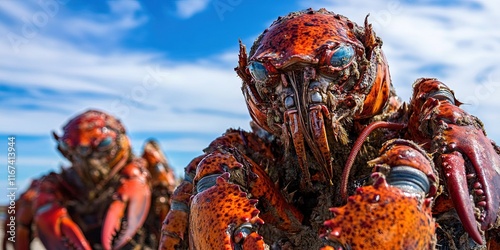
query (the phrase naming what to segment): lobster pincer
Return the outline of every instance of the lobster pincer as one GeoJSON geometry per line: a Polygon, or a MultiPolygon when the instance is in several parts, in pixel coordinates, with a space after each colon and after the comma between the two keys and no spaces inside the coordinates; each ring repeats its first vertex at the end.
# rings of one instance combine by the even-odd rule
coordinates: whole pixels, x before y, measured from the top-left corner
{"type": "Polygon", "coordinates": [[[104,222],[102,232],[102,243],[104,249],[119,249],[129,242],[136,233],[142,226],[148,214],[151,203],[151,196],[150,177],[148,172],[143,168],[138,168],[139,163],[131,163],[122,170],[121,174],[123,178],[120,185],[112,198],[113,200],[108,209],[104,222]],[[126,225],[123,221],[125,216],[126,225]]]}
{"type": "MultiPolygon", "coordinates": [[[[233,248],[238,245],[250,249],[264,249],[265,245],[263,238],[258,233],[258,228],[264,224],[264,220],[280,228],[297,232],[301,228],[300,221],[303,217],[297,209],[289,205],[260,167],[249,158],[234,148],[225,146],[214,147],[213,151],[203,158],[198,165],[193,183],[196,190],[190,205],[191,216],[189,222],[190,246],[197,250],[222,246],[233,248]],[[274,209],[261,213],[257,207],[273,207],[274,209]],[[208,227],[202,225],[212,225],[212,229],[208,227]],[[202,235],[212,235],[206,238],[202,235]],[[217,228],[214,233],[213,227],[217,228]],[[195,241],[191,239],[200,239],[195,241]]],[[[240,133],[232,131],[218,140],[240,133]]]]}
{"type": "MultiPolygon", "coordinates": [[[[252,134],[237,130],[230,130],[215,141],[205,150],[205,154],[192,161],[186,169],[186,176],[184,181],[176,190],[173,197],[172,209],[164,222],[162,239],[160,249],[168,249],[186,246],[188,241],[190,249],[266,249],[270,243],[265,241],[259,230],[265,221],[281,229],[297,232],[301,229],[300,221],[303,217],[297,209],[289,205],[263,170],[252,159],[243,148],[235,148],[240,143],[246,143],[251,148],[255,146],[261,147],[260,153],[269,154],[266,148],[256,143],[259,139],[252,134]],[[186,200],[188,193],[192,195],[190,201],[186,200]]],[[[247,149],[250,153],[255,151],[247,149]]]]}
{"type": "Polygon", "coordinates": [[[211,248],[221,246],[231,249],[237,244],[243,245],[243,240],[247,241],[247,236],[258,240],[252,249],[264,249],[264,243],[261,237],[254,234],[257,230],[258,226],[264,224],[263,220],[258,217],[259,211],[255,206],[258,200],[247,198],[247,193],[241,191],[241,189],[236,185],[228,183],[230,173],[226,173],[218,177],[217,176],[215,185],[206,190],[200,190],[200,194],[195,196],[191,203],[191,211],[196,211],[191,214],[190,223],[190,235],[192,235],[190,245],[196,249],[204,249],[209,246],[211,248]],[[209,228],[205,225],[213,225],[209,228]],[[193,238],[200,240],[193,241],[193,238]],[[202,236],[208,235],[207,238],[202,236]]]}
{"type": "Polygon", "coordinates": [[[453,203],[459,217],[465,229],[473,240],[480,244],[484,243],[484,231],[493,228],[498,228],[500,223],[500,192],[498,188],[500,184],[500,157],[496,146],[486,135],[480,120],[469,114],[459,107],[461,103],[455,99],[453,92],[444,84],[434,79],[424,79],[416,80],[414,86],[415,90],[410,105],[410,116],[408,134],[410,138],[421,144],[430,152],[434,152],[434,159],[447,185],[447,192],[453,203]]]}
{"type": "Polygon", "coordinates": [[[38,193],[33,205],[34,213],[34,221],[38,231],[38,235],[44,246],[50,249],[75,249],[90,250],[91,248],[90,244],[79,227],[71,218],[68,212],[61,202],[62,202],[62,195],[59,191],[58,182],[54,174],[50,174],[42,179],[38,187],[38,193]]]}

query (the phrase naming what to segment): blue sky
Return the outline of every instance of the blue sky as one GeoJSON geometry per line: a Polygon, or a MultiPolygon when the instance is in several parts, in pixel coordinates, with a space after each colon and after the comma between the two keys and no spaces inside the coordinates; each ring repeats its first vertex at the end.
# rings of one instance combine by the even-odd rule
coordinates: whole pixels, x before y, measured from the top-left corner
{"type": "MultiPolygon", "coordinates": [[[[285,1],[275,1],[251,0],[105,1],[50,0],[12,1],[0,1],[0,159],[7,163],[7,136],[16,135],[17,170],[16,179],[20,192],[31,180],[68,164],[56,151],[51,131],[61,132],[61,127],[74,115],[90,108],[101,109],[119,117],[126,125],[136,154],[141,151],[144,140],[151,137],[158,139],[179,176],[184,166],[215,138],[231,127],[249,129],[249,118],[240,89],[241,84],[233,70],[237,61],[238,38],[250,47],[253,40],[278,16],[309,7],[316,8],[323,7],[344,15],[361,25],[368,12],[376,32],[384,41],[384,50],[390,66],[393,82],[402,99],[408,102],[413,81],[420,77],[437,77],[454,89],[458,99],[467,104],[464,108],[482,119],[491,138],[500,142],[500,132],[495,121],[500,120],[500,100],[499,96],[500,80],[500,4],[493,0],[463,1],[381,1],[285,1]]],[[[7,187],[7,171],[5,166],[0,173],[0,191],[7,187]]],[[[6,195],[0,194],[0,204],[8,202],[6,195]]]]}

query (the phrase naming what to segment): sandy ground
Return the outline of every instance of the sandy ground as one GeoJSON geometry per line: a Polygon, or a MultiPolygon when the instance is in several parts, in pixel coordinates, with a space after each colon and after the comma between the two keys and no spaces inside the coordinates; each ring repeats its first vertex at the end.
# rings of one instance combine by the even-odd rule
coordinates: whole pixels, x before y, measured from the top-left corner
{"type": "MultiPolygon", "coordinates": [[[[35,250],[45,250],[45,249],[41,243],[38,238],[35,238],[31,244],[31,245],[30,249],[35,250]]],[[[4,221],[2,220],[0,220],[0,242],[3,242],[4,234],[4,228],[3,230],[4,221]]],[[[4,250],[14,250],[12,244],[8,244],[6,249],[4,250]]],[[[0,245],[0,249],[2,249],[1,243],[0,245]]]]}

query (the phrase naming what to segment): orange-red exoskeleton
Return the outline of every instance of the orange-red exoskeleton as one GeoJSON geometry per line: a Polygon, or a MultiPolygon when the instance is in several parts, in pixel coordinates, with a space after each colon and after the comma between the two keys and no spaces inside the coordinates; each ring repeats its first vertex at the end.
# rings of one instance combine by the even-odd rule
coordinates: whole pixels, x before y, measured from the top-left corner
{"type": "Polygon", "coordinates": [[[500,171],[499,148],[486,136],[479,119],[462,110],[451,89],[436,79],[423,78],[415,81],[413,95],[409,103],[402,103],[392,86],[388,65],[381,48],[382,42],[366,19],[363,27],[342,16],[323,9],[316,11],[309,9],[280,17],[256,39],[248,55],[244,45],[240,45],[239,62],[235,70],[243,82],[242,89],[253,123],[251,132],[231,129],[211,143],[201,156],[196,158],[186,167],[185,178],[173,194],[172,207],[163,224],[160,249],[433,249],[440,246],[446,249],[495,249],[499,243],[500,171]]]}
{"type": "MultiPolygon", "coordinates": [[[[173,172],[156,141],[150,140],[146,142],[142,157],[133,156],[130,143],[124,127],[120,121],[107,113],[95,110],[89,110],[71,119],[63,128],[63,136],[54,134],[59,152],[70,161],[71,166],[62,169],[60,173],[53,172],[33,181],[30,187],[17,201],[16,214],[16,238],[14,249],[29,249],[31,241],[36,234],[47,249],[152,249],[158,246],[161,223],[170,209],[170,199],[176,183],[173,172]]],[[[5,238],[3,244],[4,250],[8,242],[5,238]]]]}

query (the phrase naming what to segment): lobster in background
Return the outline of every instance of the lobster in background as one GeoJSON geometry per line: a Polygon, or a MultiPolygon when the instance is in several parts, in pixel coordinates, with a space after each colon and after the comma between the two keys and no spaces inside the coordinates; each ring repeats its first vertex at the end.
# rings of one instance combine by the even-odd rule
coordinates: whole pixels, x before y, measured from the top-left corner
{"type": "MultiPolygon", "coordinates": [[[[63,128],[63,136],[53,135],[58,144],[57,148],[61,154],[71,162],[71,167],[63,168],[60,174],[52,172],[33,182],[26,192],[22,194],[17,202],[16,219],[16,234],[15,249],[29,249],[32,240],[36,234],[47,249],[155,249],[158,245],[161,223],[170,209],[170,199],[176,184],[174,174],[156,141],[150,140],[145,143],[142,157],[134,157],[131,146],[124,127],[119,120],[108,114],[95,110],[88,110],[70,120],[63,128]]],[[[4,239],[4,250],[8,242],[4,239]]]]}
{"type": "Polygon", "coordinates": [[[451,89],[436,79],[422,78],[413,83],[413,95],[409,104],[400,101],[391,83],[388,65],[381,48],[382,42],[366,19],[363,27],[338,14],[322,9],[316,11],[308,9],[279,18],[258,37],[247,56],[245,46],[240,43],[239,63],[235,70],[243,82],[242,89],[252,120],[252,132],[230,129],[216,140],[186,167],[184,179],[174,192],[170,211],[163,223],[160,249],[435,249],[500,249],[499,211],[500,207],[500,149],[486,135],[480,120],[462,110],[451,89]]]}

